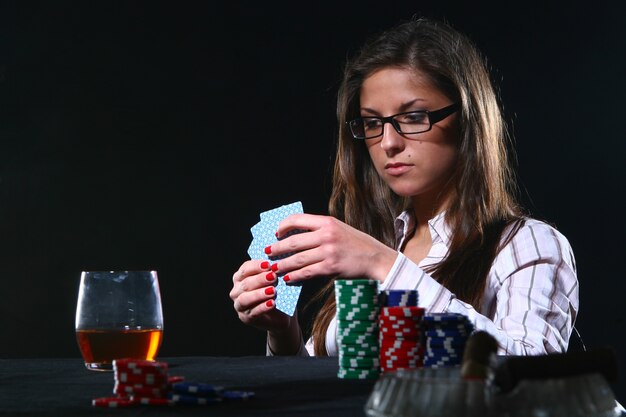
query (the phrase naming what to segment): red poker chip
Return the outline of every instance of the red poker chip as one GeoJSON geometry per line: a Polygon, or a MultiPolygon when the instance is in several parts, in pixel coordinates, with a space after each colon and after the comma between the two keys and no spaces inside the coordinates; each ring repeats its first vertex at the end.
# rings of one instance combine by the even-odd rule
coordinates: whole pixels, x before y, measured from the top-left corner
{"type": "Polygon", "coordinates": [[[424,357],[420,356],[414,356],[392,355],[384,355],[386,356],[381,356],[380,361],[381,362],[396,362],[417,361],[422,361],[424,357]]]}
{"type": "Polygon", "coordinates": [[[408,355],[406,354],[382,354],[380,357],[381,360],[415,360],[423,358],[423,355],[415,354],[408,355]]]}
{"type": "Polygon", "coordinates": [[[388,366],[396,366],[401,365],[416,366],[421,365],[424,361],[421,359],[410,360],[406,359],[408,360],[388,360],[381,362],[381,365],[388,366]]]}
{"type": "Polygon", "coordinates": [[[402,327],[409,327],[421,329],[422,327],[419,321],[415,320],[408,320],[404,319],[398,320],[394,320],[387,318],[381,317],[378,322],[379,327],[387,327],[391,326],[402,327]]]}
{"type": "Polygon", "coordinates": [[[394,358],[390,357],[386,357],[384,358],[380,358],[380,363],[383,364],[388,364],[386,365],[397,363],[422,363],[424,359],[421,357],[406,358],[400,357],[396,357],[394,358]]]}
{"type": "Polygon", "coordinates": [[[425,313],[425,308],[412,306],[405,307],[395,306],[387,306],[381,308],[381,316],[409,317],[423,317],[425,313]]]}
{"type": "Polygon", "coordinates": [[[384,316],[380,315],[378,320],[379,324],[403,324],[415,326],[423,327],[422,322],[420,318],[406,317],[388,316],[384,316]]]}
{"type": "Polygon", "coordinates": [[[384,339],[380,340],[379,346],[379,350],[387,350],[391,349],[398,350],[412,350],[421,349],[422,345],[419,340],[411,339],[393,339],[384,339]]]}
{"type": "Polygon", "coordinates": [[[168,379],[167,375],[157,374],[149,374],[137,375],[132,373],[124,372],[117,372],[115,375],[115,381],[120,383],[129,384],[141,384],[147,386],[160,386],[168,384],[168,379]]]}
{"type": "Polygon", "coordinates": [[[400,338],[405,339],[409,338],[412,339],[417,340],[421,338],[420,332],[414,330],[386,329],[382,329],[379,333],[379,338],[400,338]]]}
{"type": "Polygon", "coordinates": [[[147,397],[133,396],[132,399],[138,404],[142,405],[163,406],[168,406],[175,405],[175,402],[167,398],[159,398],[147,397]]]}
{"type": "Polygon", "coordinates": [[[168,379],[168,383],[171,384],[172,384],[185,381],[185,377],[183,376],[169,376],[168,379]]]}
{"type": "Polygon", "coordinates": [[[419,334],[421,333],[420,329],[414,327],[408,326],[381,326],[379,330],[379,332],[395,332],[412,333],[419,334]]]}
{"type": "Polygon", "coordinates": [[[167,371],[168,367],[167,363],[158,361],[146,360],[127,358],[122,358],[113,360],[113,367],[130,368],[139,368],[144,369],[148,368],[155,369],[159,369],[167,371]]]}
{"type": "Polygon", "coordinates": [[[125,372],[129,374],[138,375],[167,375],[167,368],[143,367],[121,365],[119,366],[114,366],[112,371],[119,372],[125,372]]]}
{"type": "Polygon", "coordinates": [[[144,397],[149,397],[153,398],[158,397],[165,397],[167,393],[167,386],[159,387],[151,386],[147,386],[139,384],[125,384],[116,382],[114,386],[113,393],[124,396],[125,395],[134,395],[144,397]]]}
{"type": "Polygon", "coordinates": [[[380,347],[381,349],[388,348],[401,348],[410,349],[422,346],[419,340],[411,339],[396,339],[390,338],[388,339],[384,338],[381,340],[380,347]]]}
{"type": "Polygon", "coordinates": [[[137,404],[136,401],[129,397],[102,397],[100,398],[96,398],[92,400],[92,405],[98,407],[118,408],[127,407],[133,406],[137,404]]]}

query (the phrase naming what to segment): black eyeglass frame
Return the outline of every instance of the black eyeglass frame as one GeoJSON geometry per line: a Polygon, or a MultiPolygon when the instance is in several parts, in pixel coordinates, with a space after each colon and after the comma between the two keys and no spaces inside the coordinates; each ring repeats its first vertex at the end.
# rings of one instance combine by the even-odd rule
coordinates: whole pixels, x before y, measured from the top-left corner
{"type": "Polygon", "coordinates": [[[459,103],[454,103],[450,105],[434,111],[422,110],[418,110],[400,113],[386,117],[378,117],[374,116],[368,117],[360,117],[346,122],[353,137],[358,140],[366,140],[376,138],[382,136],[384,133],[384,127],[386,123],[390,123],[394,128],[398,134],[403,135],[423,133],[431,130],[433,125],[443,120],[460,109],[459,103]],[[402,132],[398,123],[394,118],[407,114],[413,114],[416,113],[421,113],[427,115],[429,123],[428,129],[417,132],[402,132]],[[352,128],[352,124],[363,119],[376,119],[380,120],[382,124],[381,133],[375,136],[357,136],[352,128]]]}

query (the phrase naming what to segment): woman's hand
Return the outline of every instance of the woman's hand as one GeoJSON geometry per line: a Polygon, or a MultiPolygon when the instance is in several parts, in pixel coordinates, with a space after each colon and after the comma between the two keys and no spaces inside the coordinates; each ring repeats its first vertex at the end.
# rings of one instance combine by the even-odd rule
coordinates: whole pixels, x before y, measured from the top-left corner
{"type": "Polygon", "coordinates": [[[251,260],[243,263],[233,276],[233,287],[229,295],[234,304],[234,308],[242,322],[260,329],[276,333],[280,333],[288,329],[293,318],[277,310],[274,301],[276,293],[275,286],[277,282],[277,275],[271,270],[269,261],[251,260]]]}
{"type": "Polygon", "coordinates": [[[367,278],[383,281],[393,265],[397,256],[397,252],[370,236],[340,221],[333,217],[307,214],[296,214],[288,217],[280,223],[277,233],[279,238],[291,231],[299,229],[307,232],[294,234],[279,241],[266,248],[266,252],[271,256],[277,256],[292,252],[297,252],[292,255],[277,262],[274,266],[274,271],[284,275],[285,282],[293,283],[321,276],[339,276],[343,278],[367,278]]]}

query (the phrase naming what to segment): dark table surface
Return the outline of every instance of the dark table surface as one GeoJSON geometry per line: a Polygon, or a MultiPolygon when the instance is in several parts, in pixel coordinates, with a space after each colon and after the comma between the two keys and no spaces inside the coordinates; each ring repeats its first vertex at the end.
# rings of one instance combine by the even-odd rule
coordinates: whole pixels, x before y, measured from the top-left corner
{"type": "Polygon", "coordinates": [[[169,374],[183,376],[189,381],[209,383],[236,390],[255,391],[256,397],[244,402],[233,402],[203,406],[138,406],[120,409],[98,408],[91,405],[92,398],[112,396],[113,382],[113,372],[88,371],[80,358],[70,359],[0,359],[0,415],[15,416],[160,416],[164,415],[243,416],[344,416],[365,416],[364,407],[376,381],[343,380],[336,377],[338,367],[337,358],[273,357],[257,356],[252,357],[176,357],[159,359],[170,364],[169,374]]]}
{"type": "Polygon", "coordinates": [[[344,380],[337,378],[338,363],[336,358],[251,356],[247,357],[175,357],[158,359],[169,364],[169,376],[184,376],[187,381],[208,383],[221,386],[227,389],[253,391],[256,397],[245,401],[203,406],[137,406],[117,409],[93,407],[91,403],[94,398],[113,396],[114,372],[87,371],[80,358],[56,359],[0,359],[0,416],[58,416],[63,417],[86,416],[175,416],[197,415],[210,416],[294,416],[301,417],[365,416],[365,406],[374,388],[376,380],[344,380]]]}

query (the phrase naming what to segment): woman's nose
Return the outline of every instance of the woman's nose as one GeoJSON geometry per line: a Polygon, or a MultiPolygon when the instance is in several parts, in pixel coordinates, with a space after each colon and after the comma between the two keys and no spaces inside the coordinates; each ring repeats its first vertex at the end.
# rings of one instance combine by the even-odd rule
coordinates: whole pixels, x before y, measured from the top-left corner
{"type": "Polygon", "coordinates": [[[397,131],[391,122],[387,122],[383,127],[383,133],[382,138],[380,144],[381,148],[388,154],[394,154],[400,152],[404,149],[405,145],[405,140],[403,136],[399,133],[397,131]]]}

